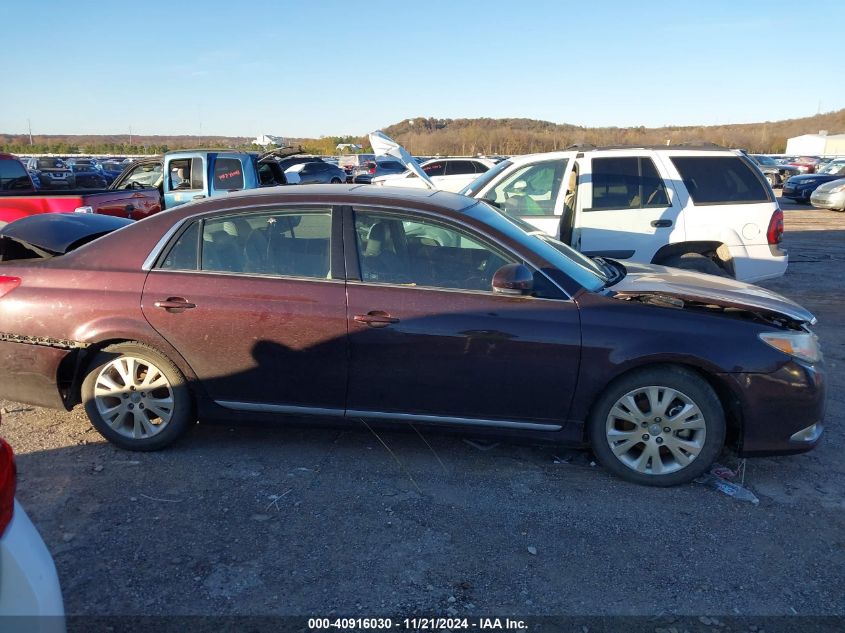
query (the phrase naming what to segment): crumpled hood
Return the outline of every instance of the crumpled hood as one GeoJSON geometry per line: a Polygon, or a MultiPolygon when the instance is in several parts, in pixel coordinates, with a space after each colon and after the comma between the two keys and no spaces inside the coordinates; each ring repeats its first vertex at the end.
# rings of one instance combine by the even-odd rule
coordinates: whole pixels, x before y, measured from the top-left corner
{"type": "Polygon", "coordinates": [[[624,264],[628,274],[609,289],[620,296],[657,295],[676,297],[683,300],[716,305],[724,307],[745,309],[770,315],[787,317],[796,321],[812,324],[816,322],[814,315],[803,307],[787,298],[758,286],[726,278],[658,265],[630,263],[624,264]]]}

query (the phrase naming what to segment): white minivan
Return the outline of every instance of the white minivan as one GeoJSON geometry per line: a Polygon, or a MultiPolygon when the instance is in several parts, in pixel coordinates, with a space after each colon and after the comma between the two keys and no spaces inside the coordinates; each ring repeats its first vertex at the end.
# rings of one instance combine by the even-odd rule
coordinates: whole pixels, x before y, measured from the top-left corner
{"type": "Polygon", "coordinates": [[[755,282],[784,275],[789,258],[780,245],[784,219],[774,193],[760,171],[742,152],[707,145],[691,147],[680,146],[595,148],[581,145],[564,151],[513,157],[496,165],[463,189],[460,193],[484,200],[576,248],[587,255],[673,266],[755,282]]]}

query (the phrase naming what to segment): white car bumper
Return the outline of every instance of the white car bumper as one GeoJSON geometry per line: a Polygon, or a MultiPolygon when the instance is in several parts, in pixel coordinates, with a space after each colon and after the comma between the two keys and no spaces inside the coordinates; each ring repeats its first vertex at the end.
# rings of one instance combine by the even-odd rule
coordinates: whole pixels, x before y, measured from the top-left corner
{"type": "Polygon", "coordinates": [[[63,601],[56,569],[51,555],[37,530],[19,503],[15,501],[13,518],[0,542],[0,629],[5,633],[31,632],[44,633],[63,633],[65,629],[63,601]]]}
{"type": "Polygon", "coordinates": [[[744,246],[729,246],[728,250],[733,261],[736,279],[751,283],[756,283],[764,280],[777,278],[785,274],[788,266],[788,256],[785,250],[778,247],[774,250],[769,244],[760,244],[744,246]]]}

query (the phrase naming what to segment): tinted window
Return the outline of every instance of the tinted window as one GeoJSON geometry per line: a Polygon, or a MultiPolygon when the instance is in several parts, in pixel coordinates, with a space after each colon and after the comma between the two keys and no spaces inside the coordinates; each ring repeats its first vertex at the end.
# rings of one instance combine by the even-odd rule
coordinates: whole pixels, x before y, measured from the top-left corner
{"type": "Polygon", "coordinates": [[[6,191],[10,190],[31,189],[32,185],[29,177],[25,169],[21,163],[16,160],[8,159],[0,159],[0,190],[6,191]]]}
{"type": "Polygon", "coordinates": [[[592,171],[593,193],[592,210],[661,207],[669,206],[668,198],[663,180],[659,176],[653,161],[647,157],[610,157],[592,159],[592,171]]]}
{"type": "Polygon", "coordinates": [[[324,279],[329,277],[331,220],[331,212],[297,212],[286,211],[257,214],[247,214],[204,221],[201,246],[201,269],[205,271],[232,272],[318,278],[324,279]]]}
{"type": "Polygon", "coordinates": [[[517,169],[491,191],[485,194],[485,198],[493,202],[510,216],[524,216],[553,215],[563,176],[568,161],[564,158],[530,164],[517,169]]]}
{"type": "Polygon", "coordinates": [[[480,191],[496,178],[502,172],[509,168],[513,163],[508,160],[504,160],[495,165],[494,167],[489,169],[460,191],[459,193],[463,195],[472,196],[480,191]]]}
{"type": "Polygon", "coordinates": [[[214,176],[214,188],[220,190],[224,190],[243,189],[244,185],[243,169],[241,163],[238,159],[228,158],[219,158],[215,161],[214,176]]]}
{"type": "Polygon", "coordinates": [[[757,170],[752,168],[740,157],[715,156],[711,157],[672,157],[671,160],[677,169],[692,199],[695,204],[721,204],[767,202],[771,200],[768,189],[757,175],[757,170]]]}
{"type": "Polygon", "coordinates": [[[398,216],[364,212],[356,212],[355,226],[362,279],[367,282],[396,284],[479,291],[492,291],[492,279],[495,272],[502,266],[515,260],[485,245],[477,238],[463,231],[437,223],[398,216]]]}
{"type": "Polygon", "coordinates": [[[430,177],[436,176],[440,176],[444,175],[445,169],[445,164],[442,162],[436,162],[422,167],[422,170],[430,177]]]}
{"type": "Polygon", "coordinates": [[[475,173],[481,174],[487,172],[489,168],[488,166],[482,163],[478,162],[473,162],[475,173]]]}
{"type": "Polygon", "coordinates": [[[60,169],[67,168],[65,164],[62,160],[58,159],[46,158],[40,158],[35,161],[37,169],[60,169]]]}
{"type": "Polygon", "coordinates": [[[473,174],[475,173],[475,169],[472,163],[468,161],[449,161],[446,166],[446,175],[456,175],[473,174]]]}

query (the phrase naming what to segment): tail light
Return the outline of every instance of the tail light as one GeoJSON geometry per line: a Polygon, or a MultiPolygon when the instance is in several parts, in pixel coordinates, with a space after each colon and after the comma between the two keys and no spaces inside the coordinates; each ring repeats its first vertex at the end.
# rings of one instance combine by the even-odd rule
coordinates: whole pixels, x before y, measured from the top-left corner
{"type": "Polygon", "coordinates": [[[0,538],[2,536],[11,521],[14,507],[14,500],[16,484],[16,471],[13,452],[10,445],[4,440],[0,438],[0,538]]]}
{"type": "Polygon", "coordinates": [[[21,282],[21,278],[9,276],[4,276],[0,275],[0,297],[2,297],[10,292],[19,286],[21,282]]]}
{"type": "Polygon", "coordinates": [[[377,166],[373,165],[369,167],[369,174],[374,175],[376,171],[376,167],[377,166]]]}
{"type": "Polygon", "coordinates": [[[784,229],[784,217],[782,209],[777,209],[771,217],[767,231],[767,240],[770,245],[779,244],[782,240],[784,229]]]}

